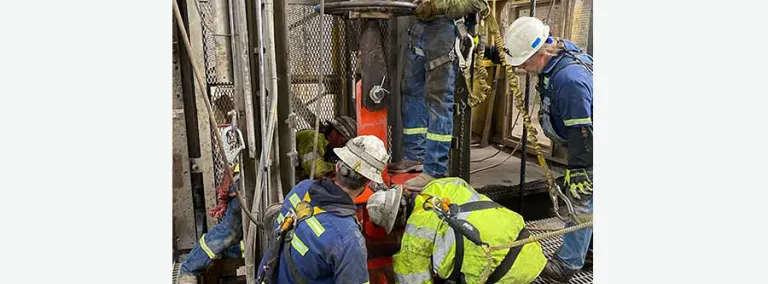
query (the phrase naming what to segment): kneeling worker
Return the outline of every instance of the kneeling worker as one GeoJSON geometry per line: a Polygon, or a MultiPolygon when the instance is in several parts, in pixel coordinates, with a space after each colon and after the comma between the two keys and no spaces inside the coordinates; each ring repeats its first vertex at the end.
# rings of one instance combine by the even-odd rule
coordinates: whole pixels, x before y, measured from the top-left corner
{"type": "Polygon", "coordinates": [[[334,179],[305,180],[296,185],[286,196],[286,200],[281,206],[278,217],[273,218],[265,215],[265,224],[272,224],[271,242],[257,269],[257,283],[367,283],[369,279],[365,242],[356,217],[356,207],[353,200],[360,195],[370,182],[382,183],[382,172],[390,158],[382,141],[374,136],[360,136],[352,139],[342,148],[332,149],[341,160],[335,164],[334,179]]]}
{"type": "MultiPolygon", "coordinates": [[[[415,199],[413,212],[408,219],[400,251],[394,255],[393,264],[398,283],[433,283],[433,275],[457,283],[478,283],[488,261],[483,247],[475,244],[484,242],[491,246],[499,246],[529,237],[522,216],[497,204],[487,197],[478,193],[461,178],[448,177],[431,181],[415,199]]],[[[491,252],[493,262],[499,265],[492,266],[487,283],[532,283],[543,269],[547,261],[538,242],[532,242],[525,245],[491,252]]]]}

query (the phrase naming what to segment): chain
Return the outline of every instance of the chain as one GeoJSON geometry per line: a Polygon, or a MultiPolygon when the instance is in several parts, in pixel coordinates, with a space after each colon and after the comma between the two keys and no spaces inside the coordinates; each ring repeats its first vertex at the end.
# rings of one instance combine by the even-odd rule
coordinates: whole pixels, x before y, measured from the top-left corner
{"type": "Polygon", "coordinates": [[[392,125],[389,125],[387,128],[387,143],[388,153],[391,158],[392,155],[392,148],[393,150],[392,143],[392,125]]]}
{"type": "Polygon", "coordinates": [[[461,106],[460,111],[461,117],[460,124],[459,143],[459,176],[464,176],[464,158],[463,160],[464,152],[464,146],[465,124],[467,103],[463,100],[459,102],[461,106]]]}

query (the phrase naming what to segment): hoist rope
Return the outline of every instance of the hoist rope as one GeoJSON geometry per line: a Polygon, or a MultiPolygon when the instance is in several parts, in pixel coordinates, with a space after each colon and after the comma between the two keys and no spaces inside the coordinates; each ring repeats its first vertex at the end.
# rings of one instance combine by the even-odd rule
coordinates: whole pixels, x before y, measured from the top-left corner
{"type": "MultiPolygon", "coordinates": [[[[212,132],[215,134],[218,151],[222,157],[226,157],[222,141],[221,134],[216,130],[218,128],[207,91],[200,67],[197,62],[192,56],[193,52],[188,36],[178,5],[177,0],[173,0],[173,8],[176,21],[178,27],[191,64],[193,68],[193,72],[197,83],[200,90],[199,95],[203,98],[208,114],[212,132]]],[[[248,206],[237,187],[234,187],[235,194],[242,205],[241,209],[246,215],[250,221],[260,227],[262,227],[251,214],[247,210],[248,206]]],[[[233,178],[232,169],[226,164],[225,169],[224,176],[222,180],[222,184],[228,184],[233,178]]],[[[218,197],[219,201],[215,209],[226,211],[227,202],[222,203],[222,199],[218,197]]],[[[220,192],[217,192],[217,195],[221,196],[220,192]]],[[[218,187],[217,191],[220,191],[218,187]]]]}
{"type": "Polygon", "coordinates": [[[488,279],[492,271],[491,269],[493,261],[491,252],[500,250],[509,249],[516,247],[550,238],[558,237],[568,233],[590,227],[593,225],[593,221],[589,221],[574,226],[542,234],[532,234],[530,237],[502,245],[494,246],[483,246],[488,262],[486,267],[481,274],[479,283],[485,283],[488,279]]]}

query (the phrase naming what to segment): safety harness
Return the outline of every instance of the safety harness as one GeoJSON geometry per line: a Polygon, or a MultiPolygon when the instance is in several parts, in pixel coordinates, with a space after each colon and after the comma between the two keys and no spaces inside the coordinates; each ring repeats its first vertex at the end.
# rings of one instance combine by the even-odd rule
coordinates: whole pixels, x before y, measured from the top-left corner
{"type": "MultiPolygon", "coordinates": [[[[470,68],[472,65],[472,61],[474,50],[477,44],[473,36],[469,31],[469,26],[472,25],[465,20],[466,16],[453,20],[458,32],[458,34],[454,43],[454,48],[449,51],[448,53],[427,62],[426,66],[427,70],[432,70],[435,68],[458,59],[459,67],[466,80],[469,80],[470,76],[470,68]],[[467,39],[470,45],[465,57],[461,49],[463,40],[467,39]]],[[[424,51],[417,47],[413,46],[413,49],[415,53],[421,56],[425,56],[424,51]]],[[[474,14],[466,17],[472,17],[476,16],[474,14]]]]}
{"type": "MultiPolygon", "coordinates": [[[[437,197],[421,194],[427,197],[423,205],[424,210],[432,210],[445,222],[453,229],[456,244],[453,271],[445,283],[454,284],[462,284],[467,283],[462,269],[464,256],[464,244],[463,239],[466,238],[478,246],[488,246],[488,244],[482,241],[478,229],[468,222],[455,217],[460,213],[464,213],[496,208],[505,208],[501,205],[492,201],[474,201],[465,203],[460,205],[452,204],[447,198],[441,199],[437,197]]],[[[489,277],[486,283],[495,283],[501,279],[511,268],[521,251],[523,246],[510,248],[499,266],[497,266],[489,277]]],[[[519,232],[516,241],[527,238],[531,235],[528,230],[524,228],[519,232]]]]}
{"type": "Polygon", "coordinates": [[[554,142],[562,145],[567,144],[566,140],[560,137],[556,132],[551,121],[551,110],[550,110],[552,98],[551,99],[552,93],[556,88],[550,79],[555,77],[560,71],[572,65],[579,65],[585,68],[592,75],[592,63],[586,63],[576,56],[587,56],[591,62],[593,58],[590,56],[581,49],[575,55],[572,51],[563,49],[563,55],[555,62],[555,66],[552,71],[548,73],[540,74],[538,77],[537,91],[539,92],[541,99],[541,106],[539,110],[539,120],[545,135],[554,142]]]}

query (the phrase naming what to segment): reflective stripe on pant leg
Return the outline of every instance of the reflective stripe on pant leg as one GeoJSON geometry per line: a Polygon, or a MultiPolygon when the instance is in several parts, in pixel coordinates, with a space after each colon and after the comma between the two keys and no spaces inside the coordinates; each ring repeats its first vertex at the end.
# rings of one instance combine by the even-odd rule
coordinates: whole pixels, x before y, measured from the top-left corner
{"type": "Polygon", "coordinates": [[[245,253],[244,255],[245,249],[244,243],[241,239],[240,243],[241,255],[242,258],[245,258],[245,253]]]}
{"type": "Polygon", "coordinates": [[[426,153],[425,146],[425,138],[427,123],[427,108],[424,96],[424,89],[426,74],[424,67],[426,60],[423,48],[423,41],[422,34],[424,23],[418,23],[409,30],[411,47],[405,54],[404,74],[401,80],[402,98],[401,107],[403,123],[403,155],[405,159],[418,162],[422,162],[426,153]]]}
{"type": "MultiPolygon", "coordinates": [[[[454,97],[455,85],[458,69],[458,61],[454,56],[454,60],[437,65],[429,66],[433,69],[427,70],[425,89],[425,99],[428,111],[428,130],[426,142],[426,153],[424,161],[424,173],[437,177],[447,176],[448,172],[448,157],[453,129],[454,97]]],[[[446,19],[437,19],[428,23],[424,33],[431,35],[426,40],[424,48],[429,61],[435,60],[453,52],[456,38],[456,27],[452,20],[446,19]]]]}
{"type": "Polygon", "coordinates": [[[425,134],[427,133],[427,129],[426,127],[422,127],[420,128],[404,128],[403,133],[403,134],[408,135],[425,134]]]}
{"type": "Polygon", "coordinates": [[[207,254],[210,259],[217,259],[221,256],[217,256],[208,246],[204,240],[206,235],[205,233],[200,239],[199,242],[200,248],[207,254]]]}

